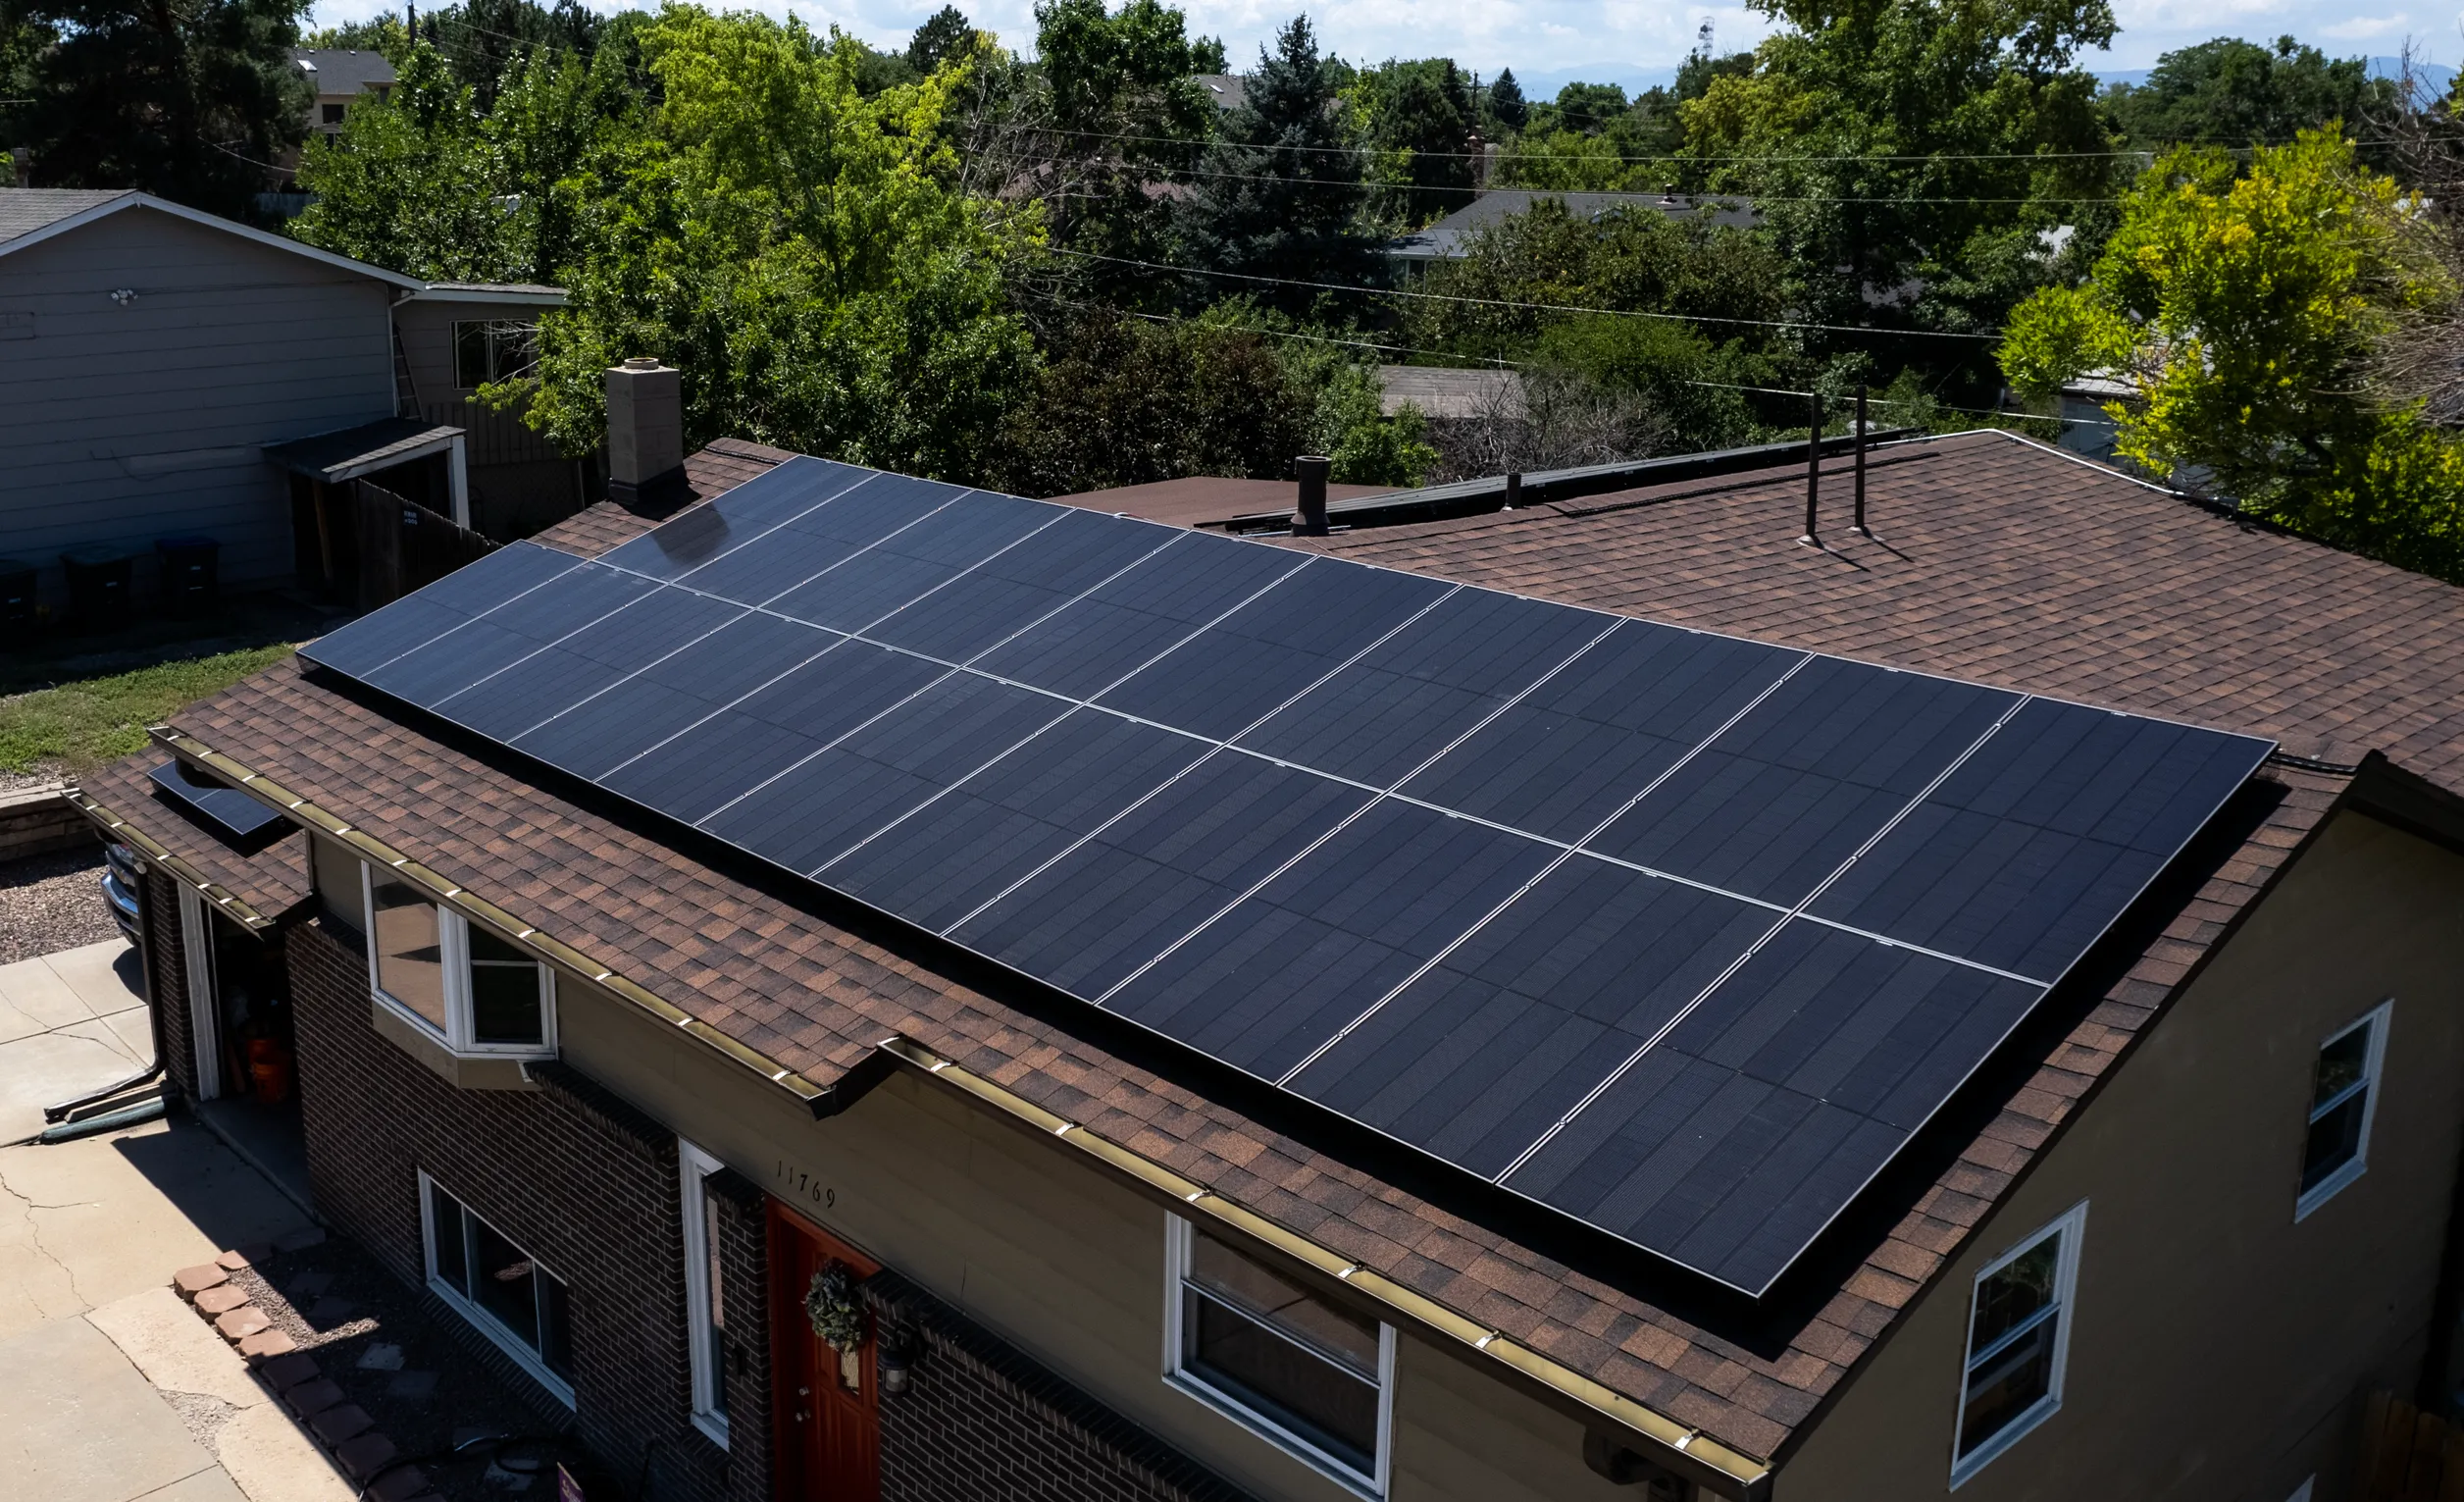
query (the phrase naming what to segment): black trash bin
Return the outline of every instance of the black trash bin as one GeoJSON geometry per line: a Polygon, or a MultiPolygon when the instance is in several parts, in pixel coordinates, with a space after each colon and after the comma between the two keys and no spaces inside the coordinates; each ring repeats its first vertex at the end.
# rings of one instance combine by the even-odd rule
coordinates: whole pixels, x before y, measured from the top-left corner
{"type": "Polygon", "coordinates": [[[23,644],[33,638],[37,624],[36,566],[16,559],[0,558],[0,642],[23,644]]]}
{"type": "Polygon", "coordinates": [[[217,599],[219,543],[209,536],[182,536],[158,540],[155,544],[161,570],[166,607],[174,612],[192,613],[211,607],[217,599]]]}
{"type": "Polygon", "coordinates": [[[122,548],[91,547],[71,550],[60,555],[68,576],[72,621],[80,628],[93,629],[120,625],[128,618],[132,559],[122,548]]]}

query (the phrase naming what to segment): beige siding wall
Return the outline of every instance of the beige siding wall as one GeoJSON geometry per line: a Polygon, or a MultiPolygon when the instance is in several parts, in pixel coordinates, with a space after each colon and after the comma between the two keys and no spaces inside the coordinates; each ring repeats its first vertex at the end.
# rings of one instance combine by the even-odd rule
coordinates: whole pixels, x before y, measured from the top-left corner
{"type": "MultiPolygon", "coordinates": [[[[747,1085],[745,1074],[601,994],[567,984],[559,1017],[565,1056],[759,1183],[923,1285],[1109,1405],[1263,1497],[1331,1502],[1354,1495],[1162,1382],[1165,1211],[1078,1159],[938,1086],[901,1071],[845,1114],[818,1123],[780,1092],[747,1085]]],[[[1485,1502],[1611,1502],[1635,1494],[1598,1478],[1581,1462],[1581,1425],[1435,1348],[1405,1337],[1398,1346],[1394,1487],[1397,1502],[1481,1499],[1485,1502]]]]}
{"type": "Polygon", "coordinates": [[[2320,1502],[2343,1496],[2360,1392],[2377,1384],[2409,1394],[2423,1359],[2464,1129],[2464,859],[2356,813],[2338,816],[1875,1356],[1777,1476],[1777,1502],[1919,1498],[1946,1493],[1970,1292],[1976,1269],[2082,1200],[2088,1201],[2063,1409],[1958,1488],[1962,1502],[2110,1498],[2282,1502],[2315,1471],[2320,1502]],[[2366,1173],[2297,1225],[2292,1217],[2316,1050],[2327,1037],[2391,996],[2395,1007],[2366,1173]]]}
{"type": "MultiPolygon", "coordinates": [[[[0,259],[0,312],[31,315],[12,325],[32,335],[0,339],[0,554],[41,565],[44,597],[57,601],[62,585],[57,554],[74,546],[107,544],[146,549],[157,537],[203,532],[221,541],[223,579],[237,584],[280,578],[293,571],[288,507],[283,479],[255,455],[258,446],[384,418],[394,410],[385,284],[140,207],[125,211],[0,259]],[[139,294],[124,308],[110,298],[116,287],[139,294]]],[[[140,564],[138,588],[149,586],[151,569],[140,564]]]]}

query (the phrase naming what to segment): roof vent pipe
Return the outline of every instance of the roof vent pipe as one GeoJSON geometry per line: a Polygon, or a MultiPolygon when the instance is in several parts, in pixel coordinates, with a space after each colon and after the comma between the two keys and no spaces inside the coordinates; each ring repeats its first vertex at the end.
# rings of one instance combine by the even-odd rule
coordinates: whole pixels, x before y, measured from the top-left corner
{"type": "Polygon", "coordinates": [[[1808,450],[1805,530],[1799,542],[1818,547],[1822,546],[1819,531],[1819,485],[1820,445],[1822,424],[1822,402],[1820,392],[1814,392],[1810,398],[1810,426],[1808,450]]]}
{"type": "Polygon", "coordinates": [[[1510,510],[1518,508],[1521,504],[1521,491],[1522,475],[1518,472],[1509,472],[1505,478],[1504,508],[1510,510]]]}
{"type": "Polygon", "coordinates": [[[1295,465],[1298,481],[1298,508],[1292,526],[1292,535],[1320,537],[1328,535],[1327,483],[1331,460],[1325,456],[1304,455],[1296,458],[1295,465]]]}
{"type": "Polygon", "coordinates": [[[685,498],[680,372],[650,357],[636,356],[605,372],[609,498],[641,514],[658,513],[671,501],[685,498]]]}

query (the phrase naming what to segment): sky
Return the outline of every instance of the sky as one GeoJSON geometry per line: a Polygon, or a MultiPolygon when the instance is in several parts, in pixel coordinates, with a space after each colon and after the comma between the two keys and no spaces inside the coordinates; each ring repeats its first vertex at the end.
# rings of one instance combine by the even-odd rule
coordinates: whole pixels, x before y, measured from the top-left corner
{"type": "MultiPolygon", "coordinates": [[[[1749,47],[1766,33],[1768,23],[1744,8],[1612,3],[1608,0],[1345,0],[1310,8],[1324,47],[1358,63],[1396,57],[1449,56],[1487,78],[1506,66],[1548,93],[1567,78],[1645,84],[1667,77],[1694,43],[1698,28],[1708,19],[1721,53],[1749,47]]],[[[2222,34],[2265,42],[2288,32],[2335,55],[2394,55],[2409,36],[2438,64],[2464,62],[2464,6],[2450,0],[2114,0],[2122,30],[2113,48],[2082,60],[2094,72],[2144,70],[2165,51],[2222,34]]],[[[717,8],[751,7],[800,17],[818,28],[833,24],[874,44],[903,46],[908,34],[943,0],[704,0],[717,8]]],[[[1223,37],[1236,71],[1246,71],[1276,27],[1302,7],[1296,0],[1184,0],[1194,33],[1223,37]]],[[[1022,51],[1033,35],[1033,0],[960,0],[961,10],[1022,51]]],[[[379,0],[320,0],[314,15],[320,25],[365,18],[389,8],[379,0]]],[[[597,9],[621,8],[614,0],[589,0],[597,9]]]]}

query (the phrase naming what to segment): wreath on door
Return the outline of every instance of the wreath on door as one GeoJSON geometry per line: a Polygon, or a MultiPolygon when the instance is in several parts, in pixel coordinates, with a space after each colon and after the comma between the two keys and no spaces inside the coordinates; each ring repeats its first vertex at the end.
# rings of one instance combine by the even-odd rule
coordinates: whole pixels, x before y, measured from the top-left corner
{"type": "Polygon", "coordinates": [[[843,1355],[861,1348],[865,1327],[863,1314],[855,1295],[855,1280],[850,1269],[843,1263],[834,1261],[812,1278],[804,1301],[806,1312],[816,1337],[843,1355]]]}

